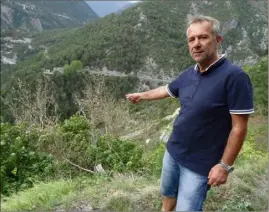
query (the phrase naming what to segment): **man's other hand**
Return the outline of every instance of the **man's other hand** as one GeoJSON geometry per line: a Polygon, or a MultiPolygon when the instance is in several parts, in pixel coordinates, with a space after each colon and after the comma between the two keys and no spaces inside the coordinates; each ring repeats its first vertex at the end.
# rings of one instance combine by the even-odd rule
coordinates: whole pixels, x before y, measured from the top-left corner
{"type": "Polygon", "coordinates": [[[227,181],[228,176],[228,172],[225,169],[218,165],[215,165],[210,171],[208,177],[208,184],[212,186],[218,186],[222,184],[225,184],[227,181]]]}

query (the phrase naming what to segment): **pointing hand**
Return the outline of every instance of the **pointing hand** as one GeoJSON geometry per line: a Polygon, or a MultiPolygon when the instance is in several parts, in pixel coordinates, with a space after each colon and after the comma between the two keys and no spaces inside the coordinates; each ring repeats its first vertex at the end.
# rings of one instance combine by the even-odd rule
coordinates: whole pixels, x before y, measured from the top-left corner
{"type": "Polygon", "coordinates": [[[126,98],[130,100],[131,102],[135,104],[139,102],[142,98],[142,97],[141,93],[134,93],[130,94],[126,94],[126,98]]]}

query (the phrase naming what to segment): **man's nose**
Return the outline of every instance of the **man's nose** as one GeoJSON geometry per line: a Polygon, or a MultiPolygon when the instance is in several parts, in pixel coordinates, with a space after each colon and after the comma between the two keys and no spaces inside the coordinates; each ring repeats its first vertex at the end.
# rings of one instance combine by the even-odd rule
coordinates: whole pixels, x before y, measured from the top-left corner
{"type": "Polygon", "coordinates": [[[199,39],[195,39],[194,44],[193,48],[194,46],[194,48],[198,48],[202,45],[201,44],[199,39]]]}

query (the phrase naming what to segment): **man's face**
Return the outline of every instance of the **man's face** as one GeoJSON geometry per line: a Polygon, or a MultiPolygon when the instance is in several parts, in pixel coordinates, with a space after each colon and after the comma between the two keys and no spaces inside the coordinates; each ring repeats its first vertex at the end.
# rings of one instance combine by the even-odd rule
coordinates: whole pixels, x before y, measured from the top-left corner
{"type": "Polygon", "coordinates": [[[191,24],[187,31],[187,36],[189,51],[192,57],[196,62],[201,64],[205,63],[209,63],[213,62],[216,58],[218,49],[218,44],[219,44],[221,40],[221,36],[217,36],[213,35],[212,30],[212,26],[209,22],[205,21],[204,22],[200,22],[191,24]]]}

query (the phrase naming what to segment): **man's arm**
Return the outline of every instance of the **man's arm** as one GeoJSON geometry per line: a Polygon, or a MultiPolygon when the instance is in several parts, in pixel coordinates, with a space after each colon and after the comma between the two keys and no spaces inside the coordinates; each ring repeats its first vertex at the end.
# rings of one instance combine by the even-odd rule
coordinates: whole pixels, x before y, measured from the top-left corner
{"type": "MultiPolygon", "coordinates": [[[[231,114],[232,120],[232,129],[229,136],[226,147],[223,154],[221,161],[226,164],[229,165],[233,165],[234,162],[236,158],[239,153],[245,139],[247,132],[247,127],[249,114],[231,114]]],[[[211,170],[208,177],[209,179],[208,184],[213,185],[213,186],[222,184],[226,183],[228,175],[227,171],[219,165],[215,165],[211,170]]]]}
{"type": "Polygon", "coordinates": [[[230,133],[226,147],[223,155],[221,161],[228,165],[233,165],[234,162],[242,146],[246,136],[247,132],[247,126],[249,114],[233,114],[231,115],[232,119],[232,129],[230,133]]]}
{"type": "Polygon", "coordinates": [[[133,103],[137,103],[142,100],[153,100],[162,99],[168,97],[169,97],[169,95],[167,89],[167,85],[163,86],[162,86],[155,89],[139,93],[126,94],[126,98],[130,100],[133,103]]]}

